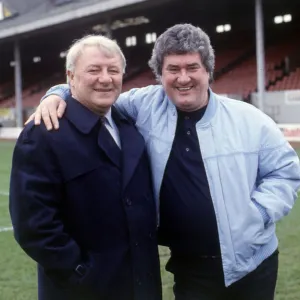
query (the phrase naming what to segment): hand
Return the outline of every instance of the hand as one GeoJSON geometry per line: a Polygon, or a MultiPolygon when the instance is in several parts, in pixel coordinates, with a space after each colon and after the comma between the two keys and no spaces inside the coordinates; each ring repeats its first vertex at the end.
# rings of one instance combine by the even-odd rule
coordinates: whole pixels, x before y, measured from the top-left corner
{"type": "Polygon", "coordinates": [[[66,107],[66,102],[56,95],[50,95],[42,101],[35,111],[29,118],[26,122],[25,125],[29,123],[30,121],[34,120],[35,125],[40,125],[41,121],[42,119],[47,129],[48,130],[57,129],[59,128],[59,124],[58,119],[62,117],[65,111],[66,107]]]}

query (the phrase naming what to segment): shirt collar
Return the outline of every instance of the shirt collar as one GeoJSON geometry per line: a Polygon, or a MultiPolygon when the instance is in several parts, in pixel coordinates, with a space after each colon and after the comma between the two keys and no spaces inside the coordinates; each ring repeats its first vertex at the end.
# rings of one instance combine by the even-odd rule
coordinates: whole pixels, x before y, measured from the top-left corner
{"type": "MultiPolygon", "coordinates": [[[[217,97],[217,95],[212,92],[211,88],[208,89],[209,93],[209,99],[205,112],[203,116],[199,122],[197,122],[197,126],[205,127],[206,126],[211,122],[215,115],[217,111],[219,105],[217,97]]],[[[170,114],[171,114],[170,117],[172,117],[176,118],[178,115],[176,107],[173,102],[169,99],[167,95],[165,93],[165,96],[167,100],[170,114]]]]}
{"type": "Polygon", "coordinates": [[[107,123],[110,127],[114,128],[113,125],[113,121],[112,117],[111,108],[109,110],[105,115],[105,119],[107,123]]]}
{"type": "MultiPolygon", "coordinates": [[[[177,108],[178,119],[181,121],[184,119],[189,119],[195,124],[201,120],[204,115],[208,105],[207,103],[205,106],[195,111],[188,112],[182,111],[177,108]]],[[[212,91],[208,90],[208,103],[211,99],[211,92],[212,91]]]]}
{"type": "Polygon", "coordinates": [[[189,119],[190,120],[194,123],[196,123],[201,120],[206,110],[207,106],[206,104],[205,106],[195,111],[188,112],[177,110],[179,120],[181,121],[185,119],[189,119]]]}
{"type": "MultiPolygon", "coordinates": [[[[111,109],[111,107],[107,113],[106,113],[104,117],[108,125],[112,127],[113,121],[112,116],[111,109]]],[[[77,101],[75,97],[72,95],[72,98],[77,101]]]]}

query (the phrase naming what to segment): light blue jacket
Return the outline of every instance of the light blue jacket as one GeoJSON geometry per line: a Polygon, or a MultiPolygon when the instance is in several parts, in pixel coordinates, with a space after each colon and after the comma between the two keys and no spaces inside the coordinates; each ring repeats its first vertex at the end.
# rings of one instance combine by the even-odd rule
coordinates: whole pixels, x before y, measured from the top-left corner
{"type": "MultiPolygon", "coordinates": [[[[225,281],[225,285],[228,286],[254,270],[259,264],[273,253],[279,245],[275,232],[275,223],[289,213],[297,197],[297,191],[300,186],[300,166],[298,156],[286,140],[274,122],[267,116],[253,106],[240,101],[219,96],[210,91],[210,97],[207,109],[203,117],[196,125],[199,143],[207,175],[217,220],[225,281]]],[[[152,167],[155,196],[158,204],[160,190],[164,172],[174,139],[177,119],[177,112],[175,106],[169,99],[161,86],[148,86],[121,94],[115,105],[121,112],[134,120],[138,129],[145,139],[152,167]]],[[[64,98],[68,92],[66,85],[60,85],[51,89],[47,94],[57,94],[64,98]]]]}

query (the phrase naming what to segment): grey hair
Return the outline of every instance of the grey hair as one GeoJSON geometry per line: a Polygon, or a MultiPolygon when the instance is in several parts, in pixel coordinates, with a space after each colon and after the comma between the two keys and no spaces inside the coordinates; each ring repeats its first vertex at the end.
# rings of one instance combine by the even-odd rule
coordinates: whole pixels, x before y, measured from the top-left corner
{"type": "Polygon", "coordinates": [[[123,74],[125,72],[126,64],[126,60],[124,55],[122,51],[116,42],[104,36],[100,35],[87,35],[80,39],[75,41],[70,47],[67,54],[66,59],[66,71],[70,71],[73,72],[75,68],[76,62],[78,58],[82,53],[86,46],[94,46],[98,47],[102,51],[109,57],[115,54],[117,54],[121,57],[123,70],[123,74]]]}
{"type": "Polygon", "coordinates": [[[156,77],[159,82],[161,81],[162,69],[164,57],[171,54],[199,53],[203,64],[209,74],[209,82],[211,83],[213,80],[213,75],[215,64],[215,58],[214,51],[211,45],[210,39],[206,33],[200,28],[194,26],[190,24],[178,24],[169,28],[163,33],[159,36],[155,43],[152,53],[151,59],[149,61],[149,65],[156,77]]]}

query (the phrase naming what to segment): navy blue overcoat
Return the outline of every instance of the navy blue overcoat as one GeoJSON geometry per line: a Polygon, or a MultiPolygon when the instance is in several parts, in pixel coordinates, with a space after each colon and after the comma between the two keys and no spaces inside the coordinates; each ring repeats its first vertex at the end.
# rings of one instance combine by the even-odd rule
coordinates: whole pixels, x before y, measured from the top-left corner
{"type": "Polygon", "coordinates": [[[27,254],[38,263],[38,300],[161,300],[160,270],[156,236],[156,211],[152,191],[151,178],[144,140],[130,121],[124,118],[112,107],[112,116],[119,130],[122,152],[117,146],[98,116],[70,97],[64,117],[60,120],[60,130],[48,132],[43,125],[35,127],[32,123],[25,127],[16,144],[13,156],[10,189],[10,211],[16,240],[27,254]]]}

